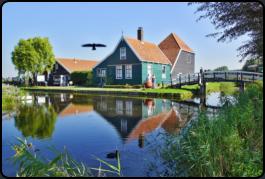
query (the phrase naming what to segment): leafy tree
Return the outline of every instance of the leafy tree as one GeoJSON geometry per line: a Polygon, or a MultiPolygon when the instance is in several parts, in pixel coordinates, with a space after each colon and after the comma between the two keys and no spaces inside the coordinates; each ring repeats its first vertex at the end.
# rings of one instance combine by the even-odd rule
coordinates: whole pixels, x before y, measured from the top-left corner
{"type": "Polygon", "coordinates": [[[258,60],[256,59],[248,59],[250,60],[246,60],[245,63],[242,68],[242,71],[256,72],[256,68],[248,68],[249,65],[257,65],[258,64],[258,60]]]}
{"type": "Polygon", "coordinates": [[[246,34],[251,38],[248,40],[243,45],[238,48],[239,54],[238,56],[242,57],[240,61],[241,63],[245,57],[254,58],[259,58],[263,60],[263,7],[261,3],[257,2],[191,2],[187,4],[190,5],[197,3],[202,4],[196,9],[195,13],[202,11],[206,11],[206,13],[198,18],[197,21],[201,20],[203,18],[207,18],[211,19],[211,23],[215,26],[215,29],[223,29],[223,32],[219,32],[210,34],[205,37],[215,37],[221,34],[221,37],[216,41],[221,42],[236,40],[240,36],[246,34]]]}
{"type": "Polygon", "coordinates": [[[18,71],[18,75],[24,74],[30,72],[34,80],[34,84],[35,84],[37,77],[38,74],[43,74],[45,70],[46,71],[50,72],[52,70],[53,66],[55,63],[55,57],[52,51],[53,48],[50,43],[48,37],[43,38],[39,37],[35,37],[33,39],[31,38],[27,39],[29,40],[20,39],[17,45],[15,45],[14,51],[11,52],[12,56],[11,58],[13,63],[18,71]]]}
{"type": "Polygon", "coordinates": [[[55,123],[57,118],[57,114],[53,106],[52,105],[48,106],[42,105],[36,105],[32,106],[27,105],[23,106],[22,106],[20,110],[20,114],[18,116],[14,117],[15,125],[18,129],[20,131],[21,131],[24,138],[30,137],[35,138],[42,139],[52,137],[52,135],[55,129],[55,123]]]}
{"type": "Polygon", "coordinates": [[[213,70],[216,71],[229,71],[227,66],[222,66],[220,67],[219,67],[213,70]]]}

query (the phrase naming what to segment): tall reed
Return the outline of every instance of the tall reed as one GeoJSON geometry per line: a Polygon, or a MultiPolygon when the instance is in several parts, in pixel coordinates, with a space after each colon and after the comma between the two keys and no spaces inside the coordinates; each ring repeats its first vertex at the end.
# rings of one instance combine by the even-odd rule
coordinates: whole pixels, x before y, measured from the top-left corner
{"type": "Polygon", "coordinates": [[[236,100],[231,103],[225,103],[216,115],[210,115],[207,110],[200,111],[195,119],[191,120],[189,124],[182,128],[181,132],[175,136],[174,133],[164,133],[162,138],[163,144],[154,144],[149,143],[149,150],[159,155],[160,159],[160,170],[155,172],[163,176],[198,176],[202,177],[206,176],[214,177],[218,176],[233,177],[259,177],[263,172],[263,83],[247,85],[247,89],[245,93],[235,96],[236,100]]]}
{"type": "Polygon", "coordinates": [[[100,177],[102,176],[106,176],[105,172],[113,173],[117,175],[122,176],[120,163],[119,156],[117,156],[118,164],[118,168],[107,163],[103,161],[98,158],[93,156],[96,159],[110,167],[113,170],[106,170],[101,168],[101,162],[99,168],[91,168],[87,167],[85,163],[79,163],[71,152],[71,157],[65,147],[60,151],[53,146],[48,140],[47,142],[52,146],[50,147],[42,146],[55,152],[56,156],[53,160],[49,160],[44,156],[40,156],[40,151],[34,147],[32,143],[28,143],[19,138],[15,138],[22,144],[15,144],[17,143],[10,144],[16,153],[13,157],[8,158],[7,160],[12,160],[12,166],[18,166],[15,164],[19,164],[19,168],[16,177],[46,177],[44,176],[52,177],[91,177],[96,176],[100,177]],[[89,169],[98,170],[97,175],[92,173],[89,169]]]}

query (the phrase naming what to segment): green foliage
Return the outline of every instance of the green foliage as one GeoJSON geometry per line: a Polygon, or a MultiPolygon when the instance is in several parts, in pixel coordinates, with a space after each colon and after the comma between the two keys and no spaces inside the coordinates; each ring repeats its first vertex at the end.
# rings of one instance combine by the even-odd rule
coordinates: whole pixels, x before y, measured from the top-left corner
{"type": "MultiPolygon", "coordinates": [[[[216,114],[212,114],[206,110],[199,112],[196,118],[190,121],[189,125],[184,126],[179,134],[170,133],[158,133],[163,136],[158,142],[147,142],[150,151],[156,154],[156,162],[160,156],[160,161],[159,166],[168,172],[164,172],[157,169],[155,172],[161,175],[168,176],[184,176],[207,177],[259,177],[263,171],[263,82],[256,84],[248,84],[246,92],[235,96],[236,100],[232,101],[226,97],[226,102],[216,114]]],[[[152,166],[153,170],[156,167],[152,166]]]]}
{"type": "Polygon", "coordinates": [[[132,86],[126,85],[104,85],[103,88],[132,88],[132,86]]]}
{"type": "Polygon", "coordinates": [[[249,65],[257,65],[258,63],[258,59],[248,59],[250,60],[246,60],[245,63],[242,68],[242,71],[256,72],[256,68],[248,68],[249,65]]]}
{"type": "Polygon", "coordinates": [[[17,45],[16,44],[13,52],[12,50],[12,57],[11,55],[12,62],[15,66],[15,69],[18,70],[18,75],[25,74],[26,72],[30,72],[34,76],[34,80],[35,82],[38,74],[43,74],[45,70],[46,71],[51,71],[53,66],[55,63],[55,57],[52,51],[53,48],[50,43],[48,37],[43,38],[39,37],[35,37],[33,39],[31,38],[27,39],[29,40],[20,39],[17,45]]]}
{"type": "Polygon", "coordinates": [[[78,84],[85,83],[87,81],[93,81],[93,76],[92,71],[88,71],[87,70],[83,71],[73,71],[71,74],[71,79],[75,85],[76,83],[78,84]]]}
{"type": "Polygon", "coordinates": [[[216,71],[229,71],[227,66],[222,66],[220,67],[219,67],[213,70],[216,71]]]}
{"type": "Polygon", "coordinates": [[[15,126],[19,129],[18,130],[22,132],[23,137],[27,137],[31,136],[33,138],[43,139],[44,138],[52,137],[52,134],[55,129],[55,124],[57,116],[57,114],[53,107],[51,106],[46,107],[45,105],[37,106],[32,106],[26,105],[22,107],[21,107],[19,116],[14,117],[15,126]]]}
{"type": "Polygon", "coordinates": [[[203,18],[209,18],[216,29],[223,29],[223,32],[219,32],[207,35],[206,37],[215,37],[221,34],[221,37],[216,41],[221,42],[236,40],[239,37],[246,34],[250,37],[250,40],[244,42],[244,45],[240,46],[237,50],[242,58],[240,61],[247,57],[254,58],[263,58],[263,5],[259,2],[191,2],[187,4],[190,5],[197,3],[201,4],[197,9],[195,13],[200,12],[206,11],[206,13],[200,16],[197,21],[203,18]]]}
{"type": "Polygon", "coordinates": [[[133,88],[140,88],[138,89],[142,88],[142,85],[133,85],[132,89],[133,88]]]}
{"type": "Polygon", "coordinates": [[[85,164],[81,162],[79,163],[71,153],[72,156],[70,156],[68,150],[67,152],[65,145],[63,150],[56,149],[48,140],[47,142],[52,146],[50,147],[42,146],[54,152],[56,156],[53,160],[49,160],[44,156],[40,156],[41,152],[39,149],[35,149],[35,147],[32,143],[28,143],[19,138],[16,139],[21,143],[19,144],[15,143],[11,144],[12,149],[17,153],[7,160],[12,160],[12,166],[18,163],[19,165],[19,172],[15,175],[18,177],[78,177],[92,177],[97,176],[91,172],[90,169],[94,170],[98,170],[97,177],[106,176],[105,172],[109,172],[122,176],[120,163],[119,156],[117,156],[118,164],[118,168],[101,160],[94,156],[93,157],[103,163],[110,167],[112,170],[101,169],[101,165],[98,169],[96,168],[90,168],[85,164]]]}
{"type": "Polygon", "coordinates": [[[232,82],[220,82],[220,89],[225,89],[232,88],[236,86],[236,84],[232,82]]]}

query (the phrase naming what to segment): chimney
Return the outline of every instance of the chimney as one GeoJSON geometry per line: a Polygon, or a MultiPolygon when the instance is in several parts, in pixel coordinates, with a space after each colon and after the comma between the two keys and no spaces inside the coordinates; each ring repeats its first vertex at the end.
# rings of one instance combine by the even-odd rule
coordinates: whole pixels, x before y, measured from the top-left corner
{"type": "Polygon", "coordinates": [[[74,57],[74,63],[77,63],[75,59],[74,57]]]}
{"type": "Polygon", "coordinates": [[[137,31],[138,39],[139,40],[142,42],[143,42],[143,28],[141,27],[139,27],[137,31]]]}

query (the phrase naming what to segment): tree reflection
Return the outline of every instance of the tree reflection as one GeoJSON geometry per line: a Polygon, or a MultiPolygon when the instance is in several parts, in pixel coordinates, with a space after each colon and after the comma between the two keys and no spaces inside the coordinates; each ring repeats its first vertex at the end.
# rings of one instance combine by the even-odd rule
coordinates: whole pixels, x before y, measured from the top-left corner
{"type": "Polygon", "coordinates": [[[57,114],[52,105],[48,106],[48,107],[44,105],[40,105],[32,106],[26,105],[22,107],[21,106],[20,114],[14,118],[15,122],[15,126],[17,127],[19,131],[22,131],[22,134],[24,138],[31,136],[31,137],[40,139],[47,138],[51,137],[55,128],[55,123],[57,118],[57,114]]]}

